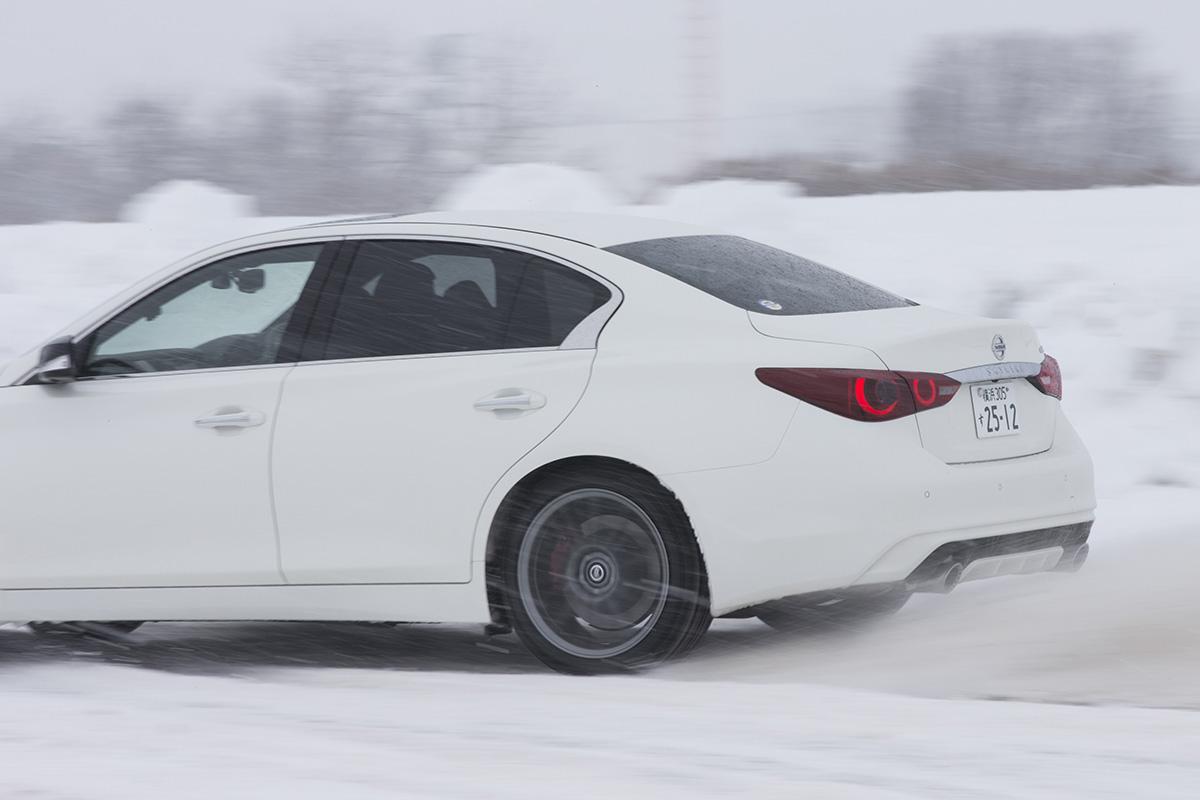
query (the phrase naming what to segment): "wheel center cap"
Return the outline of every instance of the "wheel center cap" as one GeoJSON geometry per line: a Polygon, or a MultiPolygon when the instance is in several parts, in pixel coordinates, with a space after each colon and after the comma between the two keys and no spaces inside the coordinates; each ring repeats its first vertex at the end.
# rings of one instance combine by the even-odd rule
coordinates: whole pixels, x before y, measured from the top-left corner
{"type": "Polygon", "coordinates": [[[586,573],[588,581],[595,585],[600,585],[607,579],[608,571],[605,565],[598,561],[594,561],[588,565],[586,573]]]}
{"type": "Polygon", "coordinates": [[[578,566],[578,579],[584,588],[590,593],[598,595],[606,594],[614,588],[618,571],[617,565],[608,553],[593,551],[582,558],[578,566]]]}

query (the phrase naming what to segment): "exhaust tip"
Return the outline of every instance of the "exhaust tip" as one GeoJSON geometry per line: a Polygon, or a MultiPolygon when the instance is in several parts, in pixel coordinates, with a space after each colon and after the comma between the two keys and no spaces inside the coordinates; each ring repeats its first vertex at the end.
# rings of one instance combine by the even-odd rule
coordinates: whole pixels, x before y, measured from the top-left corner
{"type": "Polygon", "coordinates": [[[913,592],[936,593],[950,593],[959,583],[964,575],[965,566],[962,562],[956,561],[942,567],[927,577],[914,581],[908,581],[907,586],[908,590],[913,592]]]}
{"type": "Polygon", "coordinates": [[[942,592],[947,593],[951,592],[961,581],[965,568],[961,562],[955,562],[947,571],[943,577],[942,582],[942,592]]]}
{"type": "Polygon", "coordinates": [[[1068,572],[1076,572],[1080,570],[1087,560],[1090,552],[1090,544],[1084,543],[1073,549],[1066,550],[1055,567],[1055,571],[1068,572]]]}

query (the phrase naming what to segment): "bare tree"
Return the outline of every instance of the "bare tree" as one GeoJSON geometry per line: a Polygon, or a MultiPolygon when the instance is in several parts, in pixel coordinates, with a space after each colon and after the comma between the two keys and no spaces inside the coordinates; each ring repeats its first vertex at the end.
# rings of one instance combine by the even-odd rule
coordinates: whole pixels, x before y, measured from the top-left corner
{"type": "Polygon", "coordinates": [[[279,75],[290,90],[291,126],[297,145],[296,157],[307,163],[308,182],[300,197],[305,208],[331,210],[406,210],[427,207],[452,181],[482,164],[500,162],[515,153],[533,126],[532,73],[521,69],[513,59],[486,53],[478,40],[463,36],[440,36],[403,48],[380,41],[305,44],[290,50],[280,63],[279,75]]]}
{"type": "Polygon", "coordinates": [[[903,103],[904,159],[911,164],[957,168],[965,172],[1008,173],[1023,178],[1039,172],[1048,176],[1074,175],[1096,182],[1111,180],[1140,182],[1170,173],[1174,166],[1169,99],[1163,79],[1139,67],[1134,41],[1123,35],[1064,37],[1022,33],[982,37],[956,37],[940,40],[918,64],[903,103]]]}
{"type": "Polygon", "coordinates": [[[87,143],[65,134],[60,122],[35,115],[22,115],[0,129],[0,222],[27,223],[49,220],[91,220],[104,219],[105,188],[97,173],[96,158],[87,143]]]}
{"type": "Polygon", "coordinates": [[[533,65],[511,54],[522,49],[509,43],[450,35],[401,45],[380,39],[300,41],[279,54],[274,63],[275,84],[255,96],[231,103],[212,119],[188,117],[180,105],[137,96],[118,103],[86,139],[65,134],[59,121],[26,119],[0,128],[0,222],[28,222],[49,219],[111,219],[129,198],[162,181],[180,178],[208,180],[257,198],[265,214],[312,215],[370,211],[404,211],[428,207],[456,179],[480,166],[527,156],[539,125],[549,114],[549,97],[533,65]]]}
{"type": "Polygon", "coordinates": [[[163,181],[195,176],[196,166],[179,108],[170,103],[144,98],[134,98],[120,103],[102,123],[103,163],[106,186],[114,201],[118,203],[163,181]]]}

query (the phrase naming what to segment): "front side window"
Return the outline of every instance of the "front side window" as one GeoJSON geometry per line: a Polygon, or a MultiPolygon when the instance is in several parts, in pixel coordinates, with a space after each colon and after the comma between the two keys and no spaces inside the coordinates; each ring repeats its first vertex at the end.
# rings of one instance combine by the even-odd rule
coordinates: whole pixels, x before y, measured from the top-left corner
{"type": "Polygon", "coordinates": [[[272,364],[281,354],[291,315],[314,268],[323,246],[315,244],[268,249],[239,255],[206,265],[176,280],[131,305],[97,329],[89,341],[83,371],[89,376],[158,372],[272,364]]]}
{"type": "Polygon", "coordinates": [[[610,291],[595,280],[559,264],[529,254],[488,246],[449,242],[385,240],[361,242],[333,308],[327,339],[314,358],[341,359],[559,346],[579,322],[610,299],[610,291]]]}

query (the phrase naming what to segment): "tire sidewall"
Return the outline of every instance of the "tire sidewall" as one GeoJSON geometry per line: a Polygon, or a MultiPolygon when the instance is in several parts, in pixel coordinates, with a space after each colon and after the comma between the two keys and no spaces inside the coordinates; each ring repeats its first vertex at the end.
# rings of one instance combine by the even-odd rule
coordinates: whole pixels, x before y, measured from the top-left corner
{"type": "Polygon", "coordinates": [[[651,480],[618,472],[597,470],[579,474],[550,476],[540,481],[520,497],[505,522],[500,545],[497,551],[502,589],[508,616],[514,630],[528,649],[541,661],[556,670],[573,674],[618,673],[645,668],[660,663],[694,641],[708,624],[708,593],[703,561],[690,524],[682,508],[674,496],[651,480]],[[657,528],[666,552],[669,587],[664,605],[649,634],[630,649],[617,655],[603,658],[589,658],[566,652],[544,636],[535,624],[518,588],[519,553],[532,524],[542,509],[562,495],[585,489],[596,489],[615,493],[639,507],[657,528]]]}

